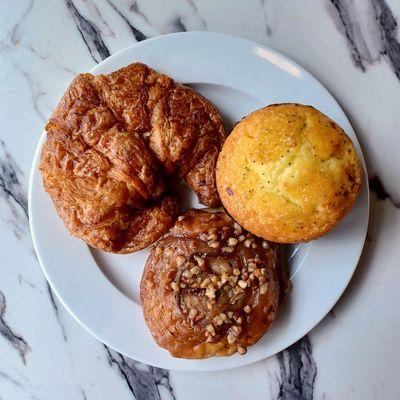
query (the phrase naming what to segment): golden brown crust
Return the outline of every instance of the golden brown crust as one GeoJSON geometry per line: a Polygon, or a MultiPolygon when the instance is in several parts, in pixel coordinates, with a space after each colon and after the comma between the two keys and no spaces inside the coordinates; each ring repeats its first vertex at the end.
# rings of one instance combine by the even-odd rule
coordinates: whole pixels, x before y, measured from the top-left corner
{"type": "Polygon", "coordinates": [[[246,232],[223,211],[192,210],[180,217],[168,234],[155,245],[148,258],[142,278],[140,292],[142,306],[146,322],[157,344],[166,349],[175,357],[186,358],[203,358],[230,355],[236,352],[244,353],[247,347],[257,342],[269,328],[275,318],[280,298],[280,279],[281,257],[279,245],[268,243],[246,232]]]}
{"type": "Polygon", "coordinates": [[[201,203],[214,208],[220,204],[215,182],[215,165],[226,136],[219,111],[212,103],[190,88],[176,83],[169,77],[158,73],[143,64],[135,63],[110,74],[98,76],[97,87],[101,88],[103,100],[111,110],[122,119],[127,130],[139,133],[147,142],[153,154],[162,164],[168,174],[174,174],[184,178],[199,197],[201,203]],[[187,179],[188,174],[205,174],[207,179],[187,179]]]}
{"type": "Polygon", "coordinates": [[[355,149],[350,139],[338,125],[313,107],[294,104],[282,104],[266,107],[254,112],[238,123],[224,144],[217,163],[217,186],[222,202],[232,217],[252,233],[274,242],[291,243],[307,241],[318,238],[333,228],[353,207],[361,187],[362,171],[355,149]]]}
{"type": "Polygon", "coordinates": [[[180,207],[180,200],[174,195],[166,194],[166,175],[170,174],[184,178],[197,194],[203,204],[214,206],[219,204],[215,181],[215,164],[225,136],[219,112],[210,102],[191,89],[175,83],[171,78],[157,73],[145,65],[137,63],[107,75],[81,74],[73,81],[61,100],[46,126],[47,138],[42,150],[40,166],[45,188],[52,198],[58,213],[72,234],[82,238],[93,246],[107,251],[123,253],[135,251],[148,246],[165,233],[174,222],[180,207]]]}

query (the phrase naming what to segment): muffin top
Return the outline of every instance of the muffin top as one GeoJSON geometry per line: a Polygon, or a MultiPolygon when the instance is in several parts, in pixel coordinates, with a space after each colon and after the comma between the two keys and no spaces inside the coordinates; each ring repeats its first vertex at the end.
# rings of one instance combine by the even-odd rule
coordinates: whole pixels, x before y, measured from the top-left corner
{"type": "Polygon", "coordinates": [[[225,143],[218,159],[216,175],[218,192],[224,205],[233,218],[247,230],[268,240],[283,243],[294,243],[316,239],[333,228],[352,209],[361,186],[362,173],[359,161],[353,144],[350,139],[337,124],[315,108],[298,104],[280,104],[266,107],[252,113],[237,124],[225,143]]]}

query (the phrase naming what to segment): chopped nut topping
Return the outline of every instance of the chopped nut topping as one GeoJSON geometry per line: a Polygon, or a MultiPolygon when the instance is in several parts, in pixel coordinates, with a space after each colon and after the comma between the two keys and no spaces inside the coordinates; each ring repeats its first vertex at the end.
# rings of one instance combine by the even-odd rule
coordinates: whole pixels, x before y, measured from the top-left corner
{"type": "Polygon", "coordinates": [[[209,266],[213,272],[214,272],[217,274],[221,274],[225,271],[226,272],[228,272],[231,268],[229,264],[226,260],[213,258],[210,258],[209,261],[209,266]]]}
{"type": "Polygon", "coordinates": [[[239,231],[240,234],[242,232],[242,228],[241,225],[240,225],[236,222],[235,221],[233,225],[235,230],[239,231]]]}
{"type": "Polygon", "coordinates": [[[205,261],[202,257],[195,255],[194,258],[197,263],[199,267],[203,267],[205,265],[205,261]]]}
{"type": "Polygon", "coordinates": [[[261,272],[263,276],[264,275],[266,274],[266,268],[261,268],[261,272]]]}
{"type": "Polygon", "coordinates": [[[233,272],[233,275],[238,276],[240,275],[240,270],[238,268],[234,268],[232,272],[233,272]]]}
{"type": "Polygon", "coordinates": [[[261,285],[262,284],[266,282],[266,277],[263,275],[262,275],[258,277],[258,279],[261,285]]]}
{"type": "Polygon", "coordinates": [[[184,216],[179,216],[177,219],[178,221],[182,221],[184,218],[184,216]]]}
{"type": "Polygon", "coordinates": [[[255,242],[254,241],[251,245],[252,248],[255,249],[258,247],[257,243],[255,242]]]}
{"type": "Polygon", "coordinates": [[[245,236],[244,235],[240,235],[238,238],[239,242],[241,242],[245,240],[245,236]]]}
{"type": "Polygon", "coordinates": [[[229,302],[230,304],[234,304],[240,300],[243,296],[243,293],[239,293],[237,294],[236,294],[231,298],[229,302]]]}
{"type": "Polygon", "coordinates": [[[246,305],[243,309],[244,312],[248,314],[251,312],[251,307],[248,305],[246,305]]]}
{"type": "Polygon", "coordinates": [[[227,339],[229,344],[233,344],[237,339],[237,336],[234,334],[229,332],[227,336],[227,339]]]}
{"type": "Polygon", "coordinates": [[[241,355],[245,355],[247,353],[247,349],[244,347],[238,347],[238,353],[241,355]]]}
{"type": "Polygon", "coordinates": [[[181,282],[179,286],[181,286],[179,287],[183,289],[186,288],[186,284],[182,282],[181,282]]]}
{"type": "Polygon", "coordinates": [[[235,342],[241,331],[241,327],[234,325],[228,330],[227,339],[229,344],[231,344],[235,342]]]}
{"type": "Polygon", "coordinates": [[[181,255],[177,256],[176,260],[178,267],[184,264],[185,260],[185,257],[181,255]]]}
{"type": "Polygon", "coordinates": [[[208,324],[206,327],[206,336],[211,336],[209,335],[214,336],[215,334],[215,329],[213,325],[212,324],[208,324]]]}
{"type": "Polygon", "coordinates": [[[207,288],[205,293],[207,297],[210,297],[208,298],[214,299],[216,296],[215,291],[215,287],[213,285],[209,285],[207,288]]]}
{"type": "Polygon", "coordinates": [[[233,312],[232,311],[228,311],[227,314],[228,318],[230,318],[230,320],[233,316],[233,312]]]}
{"type": "Polygon", "coordinates": [[[241,316],[237,317],[233,319],[239,324],[242,324],[243,320],[241,316]]]}
{"type": "Polygon", "coordinates": [[[162,248],[160,247],[156,247],[155,253],[157,256],[161,255],[162,252],[162,248]]]}
{"type": "Polygon", "coordinates": [[[267,293],[268,289],[268,284],[262,284],[264,285],[260,286],[260,293],[263,294],[267,293]]]}
{"type": "Polygon", "coordinates": [[[240,326],[237,326],[235,325],[230,328],[231,329],[236,333],[238,334],[236,335],[239,335],[242,329],[240,326]]]}
{"type": "Polygon", "coordinates": [[[271,311],[269,314],[268,312],[267,318],[269,321],[273,321],[274,317],[274,315],[271,311]]]}
{"type": "Polygon", "coordinates": [[[254,280],[255,276],[254,277],[254,273],[252,273],[249,275],[249,279],[254,280]]]}
{"type": "Polygon", "coordinates": [[[219,278],[215,275],[214,274],[211,278],[211,280],[213,283],[217,283],[219,280],[219,278]]]}
{"type": "Polygon", "coordinates": [[[243,293],[243,289],[241,287],[237,286],[235,286],[232,291],[234,295],[235,294],[236,296],[236,294],[243,293]]]}
{"type": "Polygon", "coordinates": [[[225,313],[221,313],[219,314],[213,318],[213,322],[217,325],[219,326],[223,324],[223,323],[227,321],[227,317],[225,313]]]}
{"type": "Polygon", "coordinates": [[[211,242],[209,243],[209,247],[214,248],[218,248],[220,247],[220,243],[216,241],[215,242],[211,242]]]}
{"type": "Polygon", "coordinates": [[[227,242],[228,246],[229,246],[233,247],[237,245],[238,241],[238,239],[231,237],[230,237],[227,242]]]}
{"type": "Polygon", "coordinates": [[[189,318],[191,319],[195,319],[196,315],[198,314],[198,310],[196,309],[190,309],[189,314],[189,318]]]}
{"type": "Polygon", "coordinates": [[[245,289],[247,286],[247,282],[243,280],[239,280],[238,283],[239,286],[243,289],[245,289]]]}
{"type": "Polygon", "coordinates": [[[262,243],[263,250],[264,249],[268,249],[269,247],[269,246],[268,242],[264,240],[262,243]]]}
{"type": "Polygon", "coordinates": [[[225,271],[223,272],[222,273],[220,279],[221,279],[221,283],[224,284],[228,281],[228,275],[225,271]]]}
{"type": "Polygon", "coordinates": [[[164,254],[168,257],[172,256],[173,254],[173,250],[171,248],[167,248],[164,252],[164,254]]]}
{"type": "Polygon", "coordinates": [[[238,277],[236,276],[230,276],[228,279],[232,286],[236,285],[237,281],[238,281],[238,277]]]}
{"type": "Polygon", "coordinates": [[[170,286],[171,286],[172,290],[176,292],[180,291],[179,290],[179,284],[177,282],[173,281],[170,286]]]}
{"type": "MultiPolygon", "coordinates": [[[[248,270],[251,274],[252,273],[254,272],[254,268],[251,266],[250,266],[250,263],[248,269],[248,270]]],[[[253,265],[255,264],[251,264],[252,265],[253,265]]]]}
{"type": "Polygon", "coordinates": [[[213,306],[212,303],[208,302],[207,303],[207,308],[208,310],[212,310],[213,306]]]}
{"type": "Polygon", "coordinates": [[[200,270],[198,266],[195,266],[191,268],[190,271],[193,275],[196,275],[200,273],[200,270]]]}
{"type": "Polygon", "coordinates": [[[244,242],[244,246],[247,248],[250,248],[251,244],[252,243],[250,239],[246,239],[244,242]]]}
{"type": "Polygon", "coordinates": [[[211,233],[208,237],[208,240],[212,241],[216,241],[218,239],[218,235],[214,233],[212,235],[211,233]]]}
{"type": "Polygon", "coordinates": [[[223,248],[222,246],[222,251],[226,253],[231,253],[235,250],[233,248],[228,246],[224,246],[223,248]]]}
{"type": "Polygon", "coordinates": [[[211,282],[209,278],[205,278],[202,282],[201,284],[201,288],[203,288],[207,287],[210,283],[211,282]]]}
{"type": "Polygon", "coordinates": [[[193,275],[191,271],[189,270],[184,270],[182,274],[182,276],[188,279],[191,279],[193,275]]]}

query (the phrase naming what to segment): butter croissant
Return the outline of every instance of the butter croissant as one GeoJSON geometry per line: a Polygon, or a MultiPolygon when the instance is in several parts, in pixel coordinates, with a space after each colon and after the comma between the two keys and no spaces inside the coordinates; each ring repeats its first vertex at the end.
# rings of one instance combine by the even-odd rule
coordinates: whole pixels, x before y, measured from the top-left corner
{"type": "Polygon", "coordinates": [[[182,178],[196,193],[202,203],[208,206],[217,206],[219,202],[215,181],[215,164],[225,136],[221,118],[217,108],[195,91],[184,86],[140,63],[135,63],[107,75],[82,74],[77,76],[68,88],[46,126],[47,138],[42,150],[40,168],[45,189],[50,194],[58,214],[72,234],[83,239],[90,245],[110,252],[125,253],[139,250],[153,243],[172,226],[180,209],[180,201],[173,189],[174,185],[169,177],[182,178]]]}

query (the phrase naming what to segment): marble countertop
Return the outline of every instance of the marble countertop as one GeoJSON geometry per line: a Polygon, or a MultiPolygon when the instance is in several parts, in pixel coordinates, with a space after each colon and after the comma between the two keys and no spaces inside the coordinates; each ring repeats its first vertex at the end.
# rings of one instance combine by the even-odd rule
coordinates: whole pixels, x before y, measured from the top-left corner
{"type": "Polygon", "coordinates": [[[294,0],[290,1],[268,0],[54,0],[3,0],[0,4],[0,375],[0,400],[149,399],[272,399],[277,400],[398,399],[400,391],[400,352],[398,344],[400,325],[398,306],[400,302],[400,180],[399,176],[400,124],[400,6],[396,0],[294,0]],[[319,79],[337,99],[351,120],[363,148],[367,163],[371,192],[371,219],[367,241],[356,273],[345,293],[329,315],[311,332],[297,343],[276,356],[244,368],[214,373],[184,373],[153,368],[126,358],[97,341],[75,322],[51,292],[35,256],[28,227],[27,191],[30,166],[40,133],[54,106],[75,74],[85,71],[123,47],[156,35],[183,30],[205,30],[229,33],[258,41],[282,52],[301,64],[319,79]]]}

